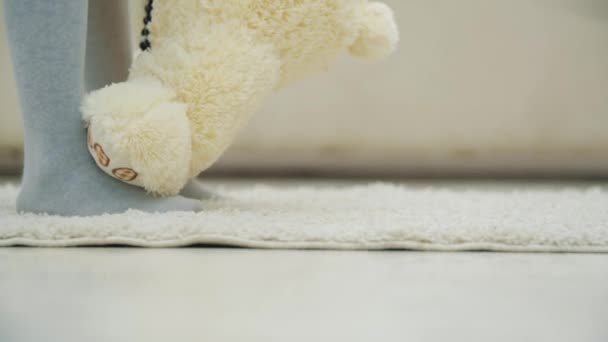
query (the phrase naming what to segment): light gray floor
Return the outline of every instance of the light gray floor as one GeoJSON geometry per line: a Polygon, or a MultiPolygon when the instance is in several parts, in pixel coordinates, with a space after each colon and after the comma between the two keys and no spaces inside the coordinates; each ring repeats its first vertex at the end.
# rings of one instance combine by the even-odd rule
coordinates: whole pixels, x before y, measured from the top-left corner
{"type": "MultiPolygon", "coordinates": [[[[608,255],[383,252],[277,251],[197,247],[184,249],[90,248],[76,249],[48,249],[18,248],[0,249],[0,341],[340,341],[608,341],[608,255]]],[[[549,187],[603,185],[583,182],[563,184],[555,182],[442,182],[453,188],[492,188],[549,187]]],[[[241,186],[253,181],[214,180],[212,186],[241,186]]],[[[318,186],[351,184],[351,181],[314,181],[318,186]]],[[[270,182],[277,185],[293,185],[304,181],[285,180],[270,182]]],[[[415,186],[425,186],[429,183],[419,182],[415,186]]]]}
{"type": "Polygon", "coordinates": [[[122,248],[50,249],[0,249],[0,341],[599,341],[608,341],[608,258],[600,255],[458,253],[286,251],[199,248],[154,250],[122,248]]]}

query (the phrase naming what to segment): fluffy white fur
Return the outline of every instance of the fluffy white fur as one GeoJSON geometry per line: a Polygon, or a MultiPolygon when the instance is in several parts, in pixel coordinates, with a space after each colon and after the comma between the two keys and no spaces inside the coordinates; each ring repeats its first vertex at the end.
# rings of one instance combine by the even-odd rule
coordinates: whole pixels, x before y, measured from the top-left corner
{"type": "Polygon", "coordinates": [[[92,147],[91,151],[102,169],[109,174],[116,168],[130,168],[137,172],[138,177],[129,182],[161,195],[177,194],[190,177],[196,176],[215,162],[266,97],[274,90],[312,73],[324,70],[345,50],[359,58],[375,61],[388,56],[397,44],[398,34],[391,10],[385,4],[363,0],[174,0],[155,2],[150,29],[152,48],[140,54],[132,66],[128,81],[93,92],[84,100],[83,115],[89,127],[90,145],[99,144],[110,159],[109,165],[103,166],[92,147]]]}
{"type": "Polygon", "coordinates": [[[469,250],[567,252],[608,252],[608,191],[605,187],[591,188],[579,187],[546,189],[542,187],[522,185],[529,190],[516,190],[512,187],[503,188],[499,183],[489,186],[473,185],[469,190],[453,189],[409,187],[383,183],[352,186],[321,186],[317,184],[290,182],[279,187],[256,185],[249,183],[226,183],[224,188],[213,188],[219,197],[206,203],[205,210],[198,213],[177,212],[165,213],[147,213],[132,210],[122,214],[87,217],[67,217],[16,213],[15,205],[18,188],[14,186],[0,186],[0,246],[22,245],[35,246],[67,246],[121,244],[152,247],[166,247],[208,244],[268,248],[385,249],[441,250],[446,251],[469,250]]]}

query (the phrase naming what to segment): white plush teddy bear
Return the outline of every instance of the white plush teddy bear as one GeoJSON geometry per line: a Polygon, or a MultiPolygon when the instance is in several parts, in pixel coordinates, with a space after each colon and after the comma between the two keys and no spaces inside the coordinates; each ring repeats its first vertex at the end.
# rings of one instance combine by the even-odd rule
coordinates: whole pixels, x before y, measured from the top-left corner
{"type": "Polygon", "coordinates": [[[379,60],[392,53],[398,41],[398,33],[391,10],[385,4],[362,0],[148,0],[140,53],[132,65],[128,80],[93,92],[86,97],[83,104],[83,117],[88,129],[88,147],[100,168],[110,175],[127,183],[143,187],[150,192],[159,195],[177,194],[189,179],[196,176],[214,163],[230,144],[264,99],[275,90],[312,73],[322,71],[346,49],[353,55],[368,60],[379,60]]]}

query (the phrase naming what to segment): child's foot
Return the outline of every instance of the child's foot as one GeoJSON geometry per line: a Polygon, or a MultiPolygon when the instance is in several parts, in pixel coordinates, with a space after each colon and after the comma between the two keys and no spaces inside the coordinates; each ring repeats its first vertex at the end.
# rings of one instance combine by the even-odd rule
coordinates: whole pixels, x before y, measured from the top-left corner
{"type": "Polygon", "coordinates": [[[180,196],[188,198],[202,200],[206,200],[219,197],[218,195],[206,189],[200,182],[195,179],[190,179],[183,189],[180,192],[180,196]]]}
{"type": "Polygon", "coordinates": [[[140,188],[128,185],[112,178],[103,173],[87,155],[88,160],[82,160],[78,166],[63,172],[50,173],[39,170],[33,171],[25,175],[21,192],[17,201],[17,210],[21,212],[44,213],[66,216],[87,216],[125,212],[130,209],[134,209],[149,212],[186,211],[202,211],[202,205],[200,201],[185,198],[180,196],[168,198],[156,198],[148,194],[140,188]]]}

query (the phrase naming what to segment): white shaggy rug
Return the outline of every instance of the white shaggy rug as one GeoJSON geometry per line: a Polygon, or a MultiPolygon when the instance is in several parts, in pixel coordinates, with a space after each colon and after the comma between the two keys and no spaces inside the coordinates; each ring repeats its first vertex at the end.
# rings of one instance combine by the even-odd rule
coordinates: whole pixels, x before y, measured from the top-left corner
{"type": "Polygon", "coordinates": [[[608,252],[608,191],[597,188],[588,189],[507,191],[493,190],[460,191],[429,188],[421,189],[381,183],[344,188],[304,187],[279,188],[262,186],[219,191],[225,198],[207,203],[205,211],[197,214],[184,212],[154,214],[132,211],[122,214],[80,218],[16,213],[14,204],[18,189],[11,185],[0,187],[0,246],[72,246],[118,244],[149,247],[172,247],[199,244],[267,248],[370,249],[402,249],[452,251],[475,250],[548,252],[608,252]]]}

